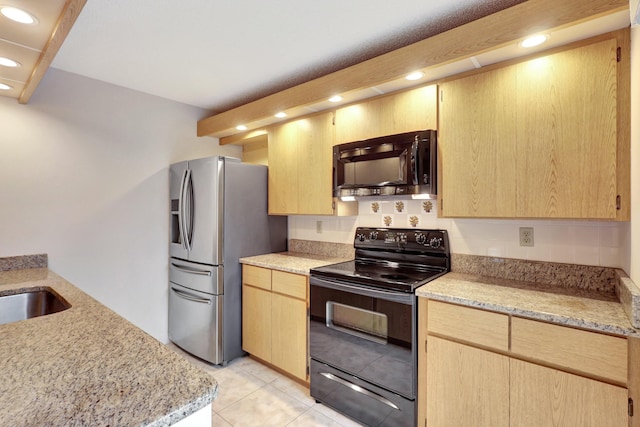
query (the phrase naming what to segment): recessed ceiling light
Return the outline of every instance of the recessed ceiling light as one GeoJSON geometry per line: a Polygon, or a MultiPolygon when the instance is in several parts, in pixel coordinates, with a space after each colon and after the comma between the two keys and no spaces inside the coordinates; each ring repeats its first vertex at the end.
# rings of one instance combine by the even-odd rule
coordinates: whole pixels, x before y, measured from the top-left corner
{"type": "Polygon", "coordinates": [[[548,36],[543,34],[541,34],[537,35],[531,36],[523,40],[520,44],[521,47],[527,48],[537,46],[547,41],[549,37],[548,36]]]}
{"type": "Polygon", "coordinates": [[[328,99],[331,102],[336,103],[342,101],[343,98],[341,96],[337,95],[335,95],[328,99]]]}
{"type": "Polygon", "coordinates": [[[424,73],[420,71],[415,71],[417,72],[413,72],[405,76],[405,79],[408,80],[417,80],[421,79],[424,75],[424,73]]]}
{"type": "Polygon", "coordinates": [[[0,90],[8,90],[12,89],[12,87],[6,84],[2,83],[0,83],[0,90]]]}
{"type": "Polygon", "coordinates": [[[240,131],[246,131],[248,129],[247,126],[243,125],[240,125],[236,126],[236,129],[240,131]]]}
{"type": "Polygon", "coordinates": [[[36,17],[29,13],[21,9],[9,6],[0,6],[0,13],[9,19],[19,23],[26,24],[37,24],[38,22],[36,17]]]}
{"type": "Polygon", "coordinates": [[[2,66],[16,68],[14,67],[19,67],[21,64],[16,61],[13,60],[5,57],[0,57],[0,65],[2,66]]]}
{"type": "Polygon", "coordinates": [[[278,118],[282,118],[287,117],[287,114],[284,112],[279,112],[275,114],[275,117],[278,118]]]}

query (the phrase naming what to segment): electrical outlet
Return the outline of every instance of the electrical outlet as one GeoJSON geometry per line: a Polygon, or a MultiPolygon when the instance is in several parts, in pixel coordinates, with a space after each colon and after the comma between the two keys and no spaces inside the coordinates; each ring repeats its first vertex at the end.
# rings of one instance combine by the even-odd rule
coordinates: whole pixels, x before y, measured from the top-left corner
{"type": "Polygon", "coordinates": [[[520,227],[519,230],[519,236],[520,246],[534,246],[534,231],[533,227],[520,227]]]}

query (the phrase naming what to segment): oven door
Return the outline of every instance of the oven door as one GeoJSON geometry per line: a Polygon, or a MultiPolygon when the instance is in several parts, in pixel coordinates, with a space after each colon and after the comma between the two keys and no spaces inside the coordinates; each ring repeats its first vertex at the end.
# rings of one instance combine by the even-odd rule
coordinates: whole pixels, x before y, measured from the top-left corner
{"type": "MultiPolygon", "coordinates": [[[[309,337],[311,362],[313,367],[310,374],[311,396],[339,410],[345,399],[359,403],[355,406],[365,405],[365,401],[371,402],[369,413],[373,413],[376,406],[377,412],[393,419],[403,407],[402,417],[407,419],[408,425],[414,425],[414,412],[405,408],[415,406],[417,369],[416,356],[416,307],[414,294],[373,289],[310,275],[310,332],[309,337]]],[[[358,414],[346,414],[358,419],[358,414]]],[[[373,420],[361,420],[369,423],[373,420]]]]}

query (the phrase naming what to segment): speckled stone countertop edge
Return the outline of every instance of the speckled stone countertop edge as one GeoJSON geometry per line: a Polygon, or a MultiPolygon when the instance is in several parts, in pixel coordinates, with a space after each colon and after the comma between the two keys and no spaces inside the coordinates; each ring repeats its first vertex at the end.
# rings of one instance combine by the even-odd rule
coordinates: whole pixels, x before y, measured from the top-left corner
{"type": "MultiPolygon", "coordinates": [[[[609,307],[614,303],[618,308],[616,322],[600,321],[589,319],[590,313],[586,312],[584,316],[573,315],[562,313],[562,309],[550,311],[538,310],[522,307],[517,297],[519,289],[509,289],[512,298],[501,301],[497,298],[490,296],[492,290],[499,290],[503,287],[488,283],[474,282],[475,292],[471,292],[467,295],[453,295],[457,290],[450,293],[444,290],[445,286],[439,286],[439,280],[449,280],[448,287],[454,286],[457,278],[462,275],[460,283],[464,282],[464,275],[456,273],[450,273],[426,284],[416,290],[416,295],[424,298],[502,313],[537,320],[599,332],[616,335],[631,337],[640,337],[640,330],[634,328],[625,315],[621,304],[608,302],[599,302],[586,298],[584,300],[593,304],[602,304],[609,307]],[[487,289],[486,295],[481,289],[487,289]],[[435,286],[437,290],[429,289],[435,286]],[[453,276],[456,279],[448,279],[453,276]]],[[[555,299],[564,297],[554,294],[549,294],[555,299]]],[[[487,282],[491,282],[491,278],[487,278],[487,282]]],[[[544,293],[540,293],[540,297],[544,297],[544,293]]],[[[581,299],[574,297],[566,297],[576,299],[581,299]]],[[[523,294],[527,291],[522,289],[523,294]]],[[[598,315],[602,313],[592,313],[598,315]]]]}
{"type": "Polygon", "coordinates": [[[6,257],[0,257],[0,271],[19,270],[33,268],[48,268],[48,254],[35,254],[33,255],[26,255],[6,257]]]}
{"type": "Polygon", "coordinates": [[[478,300],[455,297],[447,297],[439,294],[422,291],[419,296],[435,300],[457,304],[480,309],[514,315],[535,320],[539,320],[561,325],[574,327],[617,335],[640,337],[640,332],[632,328],[624,328],[613,326],[604,327],[601,323],[570,317],[554,314],[550,314],[532,310],[519,309],[498,304],[486,303],[478,300]]]}
{"type": "Polygon", "coordinates": [[[47,425],[92,425],[104,423],[162,427],[174,424],[212,403],[218,392],[218,384],[209,374],[197,368],[161,343],[47,268],[0,271],[0,294],[9,294],[36,288],[50,288],[70,303],[72,308],[55,314],[0,325],[0,341],[15,342],[19,345],[3,345],[0,351],[0,401],[4,409],[0,409],[0,424],[5,422],[18,426],[26,425],[17,420],[29,419],[36,424],[47,425]],[[133,391],[130,398],[143,397],[143,401],[129,400],[121,411],[109,403],[120,401],[116,386],[133,391]],[[74,412],[79,403],[89,401],[98,396],[99,401],[86,412],[74,412]],[[34,339],[58,334],[55,341],[34,339]],[[106,394],[101,388],[105,382],[111,386],[106,394]],[[137,404],[137,415],[126,411],[137,404]],[[103,360],[89,355],[99,355],[110,358],[103,360]],[[120,370],[122,366],[130,367],[131,371],[120,370]],[[147,384],[155,384],[152,393],[147,384]],[[72,383],[58,383],[70,378],[72,383]],[[113,353],[112,347],[124,350],[113,353]],[[73,369],[55,369],[50,366],[73,369]],[[139,384],[135,388],[128,384],[139,384]],[[42,390],[48,390],[45,397],[42,390]],[[119,418],[112,418],[115,412],[119,418]],[[110,395],[116,398],[109,401],[110,395]]]}
{"type": "Polygon", "coordinates": [[[616,293],[631,323],[634,328],[640,328],[640,290],[637,286],[622,269],[616,269],[617,282],[616,285],[616,293]]]}
{"type": "Polygon", "coordinates": [[[295,252],[282,252],[280,253],[274,253],[242,258],[238,261],[243,264],[272,269],[304,275],[309,275],[312,268],[347,261],[354,258],[346,258],[295,252]]]}
{"type": "Polygon", "coordinates": [[[193,414],[199,410],[205,408],[208,404],[212,404],[218,393],[218,385],[216,382],[215,390],[213,393],[200,397],[169,414],[168,414],[161,418],[146,425],[145,427],[168,427],[173,425],[193,414]]]}

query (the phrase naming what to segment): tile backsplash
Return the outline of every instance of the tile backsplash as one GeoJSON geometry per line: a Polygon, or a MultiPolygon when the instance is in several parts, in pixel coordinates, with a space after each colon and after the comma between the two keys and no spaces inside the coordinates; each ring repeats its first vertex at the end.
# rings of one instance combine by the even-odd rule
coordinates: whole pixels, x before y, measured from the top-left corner
{"type": "Polygon", "coordinates": [[[309,216],[289,216],[289,238],[351,244],[356,226],[407,228],[439,228],[448,230],[452,253],[543,261],[624,268],[627,272],[626,249],[629,243],[629,223],[594,221],[548,220],[451,219],[437,218],[436,200],[389,199],[359,201],[359,215],[351,217],[309,216]],[[534,227],[534,247],[524,247],[519,245],[519,227],[534,227]]]}

